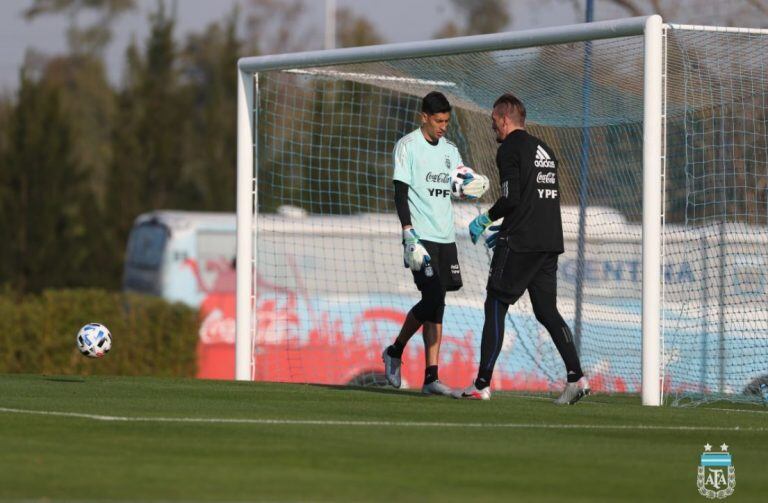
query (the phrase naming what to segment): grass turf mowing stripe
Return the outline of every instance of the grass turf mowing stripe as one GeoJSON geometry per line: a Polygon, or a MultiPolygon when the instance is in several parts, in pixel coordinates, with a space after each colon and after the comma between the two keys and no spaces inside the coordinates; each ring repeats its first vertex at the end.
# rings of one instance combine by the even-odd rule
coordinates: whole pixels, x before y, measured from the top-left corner
{"type": "Polygon", "coordinates": [[[322,426],[391,427],[438,427],[461,428],[498,428],[521,429],[562,429],[571,430],[584,429],[597,430],[601,429],[610,430],[646,430],[669,431],[743,431],[766,432],[768,428],[752,427],[671,426],[657,425],[620,425],[521,423],[475,423],[441,422],[391,421],[316,420],[266,419],[230,418],[144,417],[116,416],[69,412],[20,409],[0,407],[0,412],[5,413],[64,417],[112,422],[168,422],[187,423],[232,424],[322,426]]]}

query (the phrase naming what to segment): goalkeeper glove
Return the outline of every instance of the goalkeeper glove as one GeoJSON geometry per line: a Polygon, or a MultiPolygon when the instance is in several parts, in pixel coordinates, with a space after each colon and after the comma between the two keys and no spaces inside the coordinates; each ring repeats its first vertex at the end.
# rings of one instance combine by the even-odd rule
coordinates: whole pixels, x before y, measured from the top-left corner
{"type": "Polygon", "coordinates": [[[486,247],[490,250],[494,249],[496,245],[501,227],[501,225],[495,225],[488,228],[489,231],[493,232],[487,236],[485,240],[486,247]]]}
{"type": "Polygon", "coordinates": [[[462,186],[462,192],[466,199],[478,199],[486,192],[489,182],[488,178],[482,175],[474,173],[476,174],[471,174],[464,179],[462,186]]]}
{"type": "Polygon", "coordinates": [[[425,248],[421,243],[418,235],[415,230],[415,229],[411,228],[403,231],[404,261],[404,266],[414,271],[420,270],[424,265],[428,264],[431,258],[425,248]]]}
{"type": "Polygon", "coordinates": [[[471,221],[469,225],[469,230],[471,241],[475,245],[479,238],[492,223],[487,213],[483,213],[471,221]]]}

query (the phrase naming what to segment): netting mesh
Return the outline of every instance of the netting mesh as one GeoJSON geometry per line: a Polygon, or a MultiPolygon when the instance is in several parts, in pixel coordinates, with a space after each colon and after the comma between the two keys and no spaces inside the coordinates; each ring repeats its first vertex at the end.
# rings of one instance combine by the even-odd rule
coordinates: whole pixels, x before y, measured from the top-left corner
{"type": "Polygon", "coordinates": [[[665,351],[668,386],[681,403],[725,396],[732,399],[759,399],[759,385],[768,373],[768,226],[768,139],[765,134],[768,123],[768,35],[670,29],[668,33],[668,85],[671,105],[667,122],[670,128],[667,172],[665,244],[665,351]]]}
{"type": "MultiPolygon", "coordinates": [[[[641,268],[643,69],[642,36],[533,48],[327,67],[271,71],[258,74],[257,207],[257,286],[254,365],[256,379],[340,384],[381,382],[381,351],[397,334],[404,317],[419,297],[408,270],[403,268],[399,224],[394,208],[392,149],[399,138],[418,127],[417,116],[421,97],[433,89],[445,93],[455,108],[447,137],[457,144],[466,164],[490,177],[492,188],[479,204],[453,204],[464,287],[447,295],[440,363],[441,380],[452,386],[465,386],[476,374],[490,252],[468,240],[467,223],[499,196],[495,141],[490,126],[490,109],[497,96],[510,91],[522,99],[528,110],[528,130],[548,143],[558,155],[566,252],[559,258],[558,307],[578,339],[582,363],[594,389],[611,392],[638,392],[641,380],[641,268]]],[[[668,91],[665,257],[665,335],[668,390],[719,391],[717,366],[727,368],[723,391],[736,392],[760,372],[759,353],[765,354],[765,282],[732,265],[766,256],[755,236],[765,236],[765,118],[745,120],[747,86],[722,100],[725,90],[711,91],[709,107],[694,100],[714,83],[713,72],[685,54],[682,36],[670,53],[668,91]],[[742,212],[760,220],[719,219],[729,204],[743,193],[742,212]],[[733,294],[721,279],[727,276],[754,290],[750,301],[733,294]],[[723,167],[748,154],[754,162],[745,162],[741,179],[723,167]],[[738,358],[731,342],[721,352],[718,343],[745,340],[738,358]],[[733,234],[751,244],[737,244],[724,237],[733,234]],[[745,136],[748,125],[762,143],[745,136]],[[755,315],[748,322],[731,310],[755,315]],[[735,335],[749,325],[752,336],[735,335]],[[747,233],[743,225],[763,226],[747,233]],[[728,143],[727,164],[721,147],[728,143]],[[730,177],[724,187],[718,176],[730,177]],[[738,192],[742,185],[755,190],[738,192]]],[[[509,310],[505,341],[494,376],[494,389],[550,390],[563,385],[565,368],[546,331],[535,320],[527,295],[509,310]]],[[[423,375],[423,343],[415,336],[404,352],[403,380],[411,386],[420,386],[423,375]]],[[[762,103],[754,101],[751,110],[765,111],[765,67],[754,66],[750,85],[762,82],[762,103]]],[[[723,72],[718,83],[736,89],[723,72]]]]}

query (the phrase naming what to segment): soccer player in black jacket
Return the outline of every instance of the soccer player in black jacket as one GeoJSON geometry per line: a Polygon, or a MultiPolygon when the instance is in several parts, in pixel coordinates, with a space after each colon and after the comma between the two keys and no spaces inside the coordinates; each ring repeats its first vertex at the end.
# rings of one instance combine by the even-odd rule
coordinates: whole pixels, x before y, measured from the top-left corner
{"type": "Polygon", "coordinates": [[[524,292],[528,291],[536,318],[547,329],[565,364],[567,375],[567,382],[564,392],[554,403],[561,404],[573,404],[589,393],[589,386],[583,374],[571,331],[558,311],[556,304],[556,276],[558,257],[564,251],[560,204],[558,162],[552,151],[544,142],[525,131],[526,112],[523,103],[512,94],[503,94],[494,104],[492,115],[493,129],[500,144],[496,159],[501,187],[500,197],[488,212],[480,215],[471,222],[469,228],[471,238],[474,244],[493,222],[503,218],[502,225],[491,227],[490,231],[498,231],[486,237],[486,244],[494,250],[489,274],[481,348],[481,359],[477,377],[473,384],[455,395],[460,398],[490,400],[490,383],[496,360],[502,347],[505,319],[509,306],[517,301],[524,292]]]}

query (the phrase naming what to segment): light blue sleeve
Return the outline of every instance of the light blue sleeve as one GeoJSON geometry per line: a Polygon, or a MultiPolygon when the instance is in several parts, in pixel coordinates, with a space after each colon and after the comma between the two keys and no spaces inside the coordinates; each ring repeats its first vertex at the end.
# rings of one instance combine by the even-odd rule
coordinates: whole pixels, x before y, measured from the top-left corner
{"type": "Polygon", "coordinates": [[[464,162],[463,161],[460,153],[458,149],[454,147],[454,165],[453,167],[455,168],[459,166],[464,166],[464,162]]]}
{"type": "Polygon", "coordinates": [[[398,141],[393,152],[394,170],[393,180],[400,181],[410,186],[412,185],[412,158],[410,150],[407,143],[402,141],[398,141]]]}

